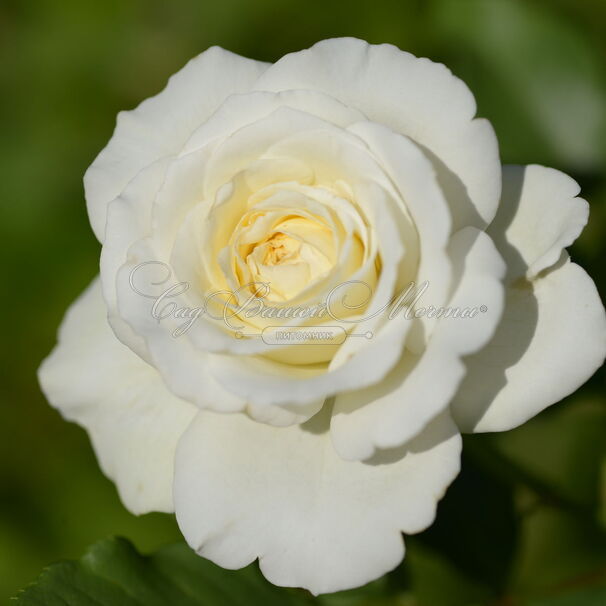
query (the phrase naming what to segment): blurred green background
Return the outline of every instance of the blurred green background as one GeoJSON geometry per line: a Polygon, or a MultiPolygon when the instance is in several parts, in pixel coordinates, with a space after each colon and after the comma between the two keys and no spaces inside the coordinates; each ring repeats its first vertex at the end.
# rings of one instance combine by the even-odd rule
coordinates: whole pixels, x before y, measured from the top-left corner
{"type": "MultiPolygon", "coordinates": [[[[173,1],[0,0],[0,239],[3,279],[0,439],[0,600],[31,581],[52,560],[79,557],[90,543],[111,534],[124,535],[145,553],[180,537],[172,517],[156,514],[135,518],[122,507],[113,486],[99,471],[84,431],[60,418],[40,393],[34,373],[40,361],[53,347],[56,329],[66,307],[97,272],[99,247],[87,223],[81,176],[111,135],[116,114],[162,89],[168,77],[192,57],[214,43],[246,56],[269,61],[328,37],[352,35],[374,42],[391,42],[406,50],[443,62],[468,83],[478,99],[479,114],[490,119],[497,130],[504,163],[542,163],[568,172],[580,182],[591,207],[590,224],[571,254],[595,278],[604,300],[606,231],[606,4],[601,0],[553,0],[549,2],[505,0],[351,0],[347,2],[263,0],[173,1]]],[[[606,404],[602,370],[583,389],[524,426],[507,434],[466,437],[464,470],[441,505],[436,526],[407,542],[410,552],[403,566],[362,594],[365,603],[427,606],[486,605],[580,606],[606,604],[606,404]]],[[[350,593],[330,603],[349,605],[350,593]]]]}

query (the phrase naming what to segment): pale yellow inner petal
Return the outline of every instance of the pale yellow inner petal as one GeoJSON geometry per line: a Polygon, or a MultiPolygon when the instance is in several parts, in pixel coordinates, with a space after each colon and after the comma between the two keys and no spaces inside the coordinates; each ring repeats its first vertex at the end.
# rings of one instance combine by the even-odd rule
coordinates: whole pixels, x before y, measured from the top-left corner
{"type": "Polygon", "coordinates": [[[313,220],[308,216],[285,215],[274,212],[256,212],[252,217],[248,217],[235,239],[238,256],[244,263],[236,263],[235,268],[241,286],[248,286],[253,294],[256,290],[255,284],[259,282],[268,284],[270,289],[267,300],[277,302],[292,300],[310,284],[320,279],[328,273],[334,265],[336,254],[333,235],[327,225],[318,220],[313,220]]]}

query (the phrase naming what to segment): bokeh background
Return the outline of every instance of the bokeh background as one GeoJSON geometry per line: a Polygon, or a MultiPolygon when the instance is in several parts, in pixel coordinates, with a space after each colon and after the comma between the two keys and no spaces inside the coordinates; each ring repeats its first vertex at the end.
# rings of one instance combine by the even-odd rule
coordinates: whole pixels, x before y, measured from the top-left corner
{"type": "MultiPolygon", "coordinates": [[[[504,163],[542,163],[566,171],[579,181],[591,206],[590,224],[571,253],[595,278],[604,300],[606,280],[606,4],[601,0],[428,0],[424,1],[368,0],[286,2],[282,0],[147,0],[0,0],[0,259],[2,263],[0,458],[0,600],[28,583],[52,560],[79,557],[90,543],[114,533],[128,537],[144,553],[180,538],[173,517],[159,514],[134,517],[121,506],[114,487],[99,470],[84,430],[62,420],[41,395],[35,373],[42,358],[51,350],[63,311],[97,272],[99,247],[87,223],[81,176],[112,133],[116,113],[161,90],[168,77],[192,57],[214,43],[246,56],[271,61],[327,37],[353,35],[374,42],[391,42],[408,51],[443,62],[467,82],[476,95],[480,115],[491,120],[499,137],[504,163]]],[[[409,554],[404,565],[368,591],[364,603],[427,606],[488,605],[581,606],[606,604],[606,403],[602,370],[584,388],[522,427],[506,434],[467,437],[463,471],[440,506],[437,525],[408,541],[409,554]]],[[[334,604],[349,604],[347,595],[334,604]]]]}

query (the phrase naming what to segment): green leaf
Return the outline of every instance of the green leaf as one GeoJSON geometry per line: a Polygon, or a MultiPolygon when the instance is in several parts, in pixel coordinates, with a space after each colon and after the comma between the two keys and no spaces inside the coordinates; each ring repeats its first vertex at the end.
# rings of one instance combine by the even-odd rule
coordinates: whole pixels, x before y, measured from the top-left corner
{"type": "Polygon", "coordinates": [[[80,560],[59,562],[46,568],[36,582],[21,592],[14,598],[19,606],[216,606],[301,606],[310,602],[311,598],[306,592],[275,587],[263,579],[254,564],[239,571],[227,571],[198,556],[184,544],[177,544],[166,547],[149,556],[141,555],[130,542],[122,538],[112,538],[95,543],[80,560]]]}

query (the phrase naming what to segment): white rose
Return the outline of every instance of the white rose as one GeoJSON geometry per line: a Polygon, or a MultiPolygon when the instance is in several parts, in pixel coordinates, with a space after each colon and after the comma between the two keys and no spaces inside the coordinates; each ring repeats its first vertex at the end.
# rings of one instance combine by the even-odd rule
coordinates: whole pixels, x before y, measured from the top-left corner
{"type": "Polygon", "coordinates": [[[372,46],[356,39],[335,39],[265,65],[213,47],[188,63],[159,95],[118,116],[115,134],[84,176],[90,224],[103,245],[100,276],[70,308],[60,330],[58,346],[40,368],[40,381],[52,405],[87,429],[104,472],[115,481],[124,504],[133,512],[174,511],[187,542],[200,554],[227,568],[240,568],[258,558],[262,572],[272,583],[323,593],[361,585],[395,567],[405,555],[402,533],[418,533],[433,521],[437,502],[459,470],[460,431],[490,431],[511,429],[578,388],[601,364],[605,355],[606,316],[592,280],[565,252],[587,222],[588,208],[572,178],[540,166],[501,168],[495,135],[488,121],[476,118],[473,94],[445,67],[385,45],[372,46]],[[224,306],[216,291],[238,292],[230,301],[235,307],[256,292],[250,283],[269,283],[265,301],[276,308],[319,304],[337,286],[337,316],[276,318],[240,311],[225,322],[217,312],[224,306]],[[344,337],[323,345],[292,341],[272,345],[257,336],[270,326],[300,330],[324,325],[344,337]],[[412,282],[429,286],[414,309],[390,316],[384,308],[412,282]],[[428,306],[467,310],[474,317],[436,318],[428,306]],[[173,290],[159,303],[151,298],[179,282],[190,286],[173,290]]]}

